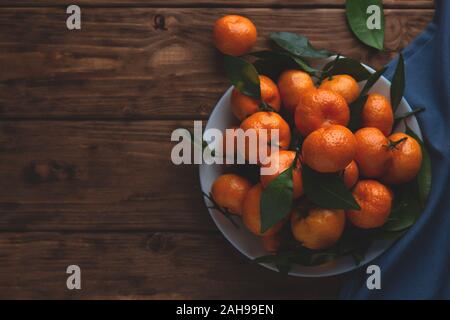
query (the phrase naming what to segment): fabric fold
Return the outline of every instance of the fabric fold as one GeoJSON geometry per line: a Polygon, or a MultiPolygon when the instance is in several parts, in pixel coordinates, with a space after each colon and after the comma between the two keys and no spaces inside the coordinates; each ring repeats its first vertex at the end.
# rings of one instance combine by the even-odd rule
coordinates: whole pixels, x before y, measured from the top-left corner
{"type": "MultiPolygon", "coordinates": [[[[419,219],[411,229],[385,253],[371,263],[381,267],[381,290],[368,290],[366,286],[367,275],[363,267],[354,272],[341,291],[341,299],[450,299],[450,101],[450,1],[438,0],[435,3],[435,16],[432,23],[404,51],[406,84],[405,97],[412,108],[425,107],[426,111],[418,114],[417,118],[432,161],[432,187],[426,207],[419,219]]],[[[390,63],[384,76],[391,80],[397,63],[397,58],[390,63]]]]}

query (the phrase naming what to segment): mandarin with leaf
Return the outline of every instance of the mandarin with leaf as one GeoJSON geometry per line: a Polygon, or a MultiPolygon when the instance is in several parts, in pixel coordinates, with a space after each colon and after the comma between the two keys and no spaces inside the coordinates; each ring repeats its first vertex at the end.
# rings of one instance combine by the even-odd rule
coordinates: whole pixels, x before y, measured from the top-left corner
{"type": "Polygon", "coordinates": [[[223,174],[216,179],[213,184],[211,190],[211,194],[214,200],[217,204],[223,208],[228,210],[231,214],[242,215],[243,202],[247,194],[251,187],[251,183],[246,179],[238,175],[234,174],[223,174]]]}
{"type": "MultiPolygon", "coordinates": [[[[261,175],[260,180],[263,187],[265,188],[283,172],[292,166],[296,156],[296,154],[294,151],[284,150],[280,150],[275,153],[270,155],[270,159],[268,163],[263,165],[263,167],[267,167],[274,166],[276,173],[269,175],[261,175]]],[[[293,198],[300,198],[303,194],[303,187],[301,171],[301,165],[299,159],[297,159],[297,163],[292,173],[293,185],[293,198]]]]}
{"type": "Polygon", "coordinates": [[[359,171],[358,166],[354,160],[344,169],[343,173],[344,185],[345,183],[346,187],[350,189],[355,185],[359,178],[359,171]]]}
{"type": "Polygon", "coordinates": [[[381,183],[375,180],[361,180],[356,185],[352,193],[356,201],[362,209],[358,210],[351,210],[347,211],[347,216],[351,223],[359,228],[370,229],[380,227],[385,224],[391,212],[393,197],[392,191],[387,187],[381,183]]]}
{"type": "Polygon", "coordinates": [[[253,132],[255,133],[257,140],[257,144],[252,147],[249,143],[245,143],[245,150],[241,151],[247,160],[256,159],[256,163],[264,162],[269,155],[270,145],[274,146],[277,149],[286,149],[289,147],[291,139],[291,131],[288,124],[278,113],[274,112],[261,111],[251,115],[241,123],[240,127],[246,134],[253,132]],[[267,137],[267,150],[260,150],[260,139],[263,139],[267,137]],[[278,134],[278,141],[275,141],[272,130],[277,130],[278,134]],[[252,151],[257,152],[253,155],[252,151]]]}
{"type": "Polygon", "coordinates": [[[233,89],[231,97],[231,106],[233,114],[241,121],[253,114],[260,111],[261,102],[263,102],[276,111],[279,111],[281,106],[281,100],[279,91],[276,84],[272,80],[266,76],[261,75],[259,76],[260,84],[261,100],[258,100],[242,93],[236,88],[233,89]]]}
{"type": "Polygon", "coordinates": [[[409,182],[416,177],[421,167],[422,161],[422,152],[420,144],[412,137],[404,133],[395,133],[389,136],[391,143],[395,144],[390,150],[392,156],[385,173],[382,178],[382,181],[389,184],[401,184],[409,182]]]}
{"type": "Polygon", "coordinates": [[[261,184],[257,184],[250,189],[247,194],[243,203],[242,217],[244,225],[254,234],[260,236],[272,236],[276,234],[280,231],[284,224],[285,220],[280,221],[270,228],[263,233],[261,231],[261,212],[260,207],[262,193],[263,189],[261,184]]]}

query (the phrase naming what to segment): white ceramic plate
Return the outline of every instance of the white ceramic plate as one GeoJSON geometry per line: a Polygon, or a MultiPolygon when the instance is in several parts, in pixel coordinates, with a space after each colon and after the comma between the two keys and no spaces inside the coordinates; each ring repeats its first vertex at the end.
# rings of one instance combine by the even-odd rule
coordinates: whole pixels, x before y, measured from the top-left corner
{"type": "MultiPolygon", "coordinates": [[[[244,255],[253,260],[253,259],[268,254],[263,248],[260,239],[248,231],[239,220],[240,228],[235,228],[222,214],[213,209],[209,209],[209,212],[216,225],[230,243],[244,255]]],[[[331,262],[318,266],[295,266],[289,274],[293,276],[312,277],[322,277],[335,275],[347,272],[359,268],[355,264],[352,256],[345,256],[331,262]]],[[[232,88],[229,88],[216,105],[207,123],[205,129],[215,128],[225,132],[225,129],[238,124],[231,111],[230,100],[232,88]]],[[[205,192],[209,192],[213,183],[217,177],[224,173],[224,165],[211,165],[201,164],[199,170],[201,187],[205,192]]],[[[390,246],[391,242],[384,240],[373,242],[360,266],[368,263],[380,255],[390,246]]],[[[390,83],[386,78],[381,77],[370,91],[382,94],[389,99],[390,95],[390,83]]],[[[410,117],[407,121],[409,127],[422,139],[421,132],[415,117],[410,117]]],[[[402,114],[412,110],[405,99],[402,100],[397,110],[397,114],[402,114]]],[[[278,270],[271,264],[261,264],[274,271],[278,270]]],[[[332,60],[333,57],[330,58],[315,66],[319,68],[325,63],[332,60]]],[[[403,123],[394,131],[405,131],[403,123]]],[[[210,200],[205,199],[206,206],[211,206],[210,200]]],[[[375,72],[372,68],[365,66],[371,73],[375,72]]],[[[365,81],[360,83],[361,89],[365,81]]]]}

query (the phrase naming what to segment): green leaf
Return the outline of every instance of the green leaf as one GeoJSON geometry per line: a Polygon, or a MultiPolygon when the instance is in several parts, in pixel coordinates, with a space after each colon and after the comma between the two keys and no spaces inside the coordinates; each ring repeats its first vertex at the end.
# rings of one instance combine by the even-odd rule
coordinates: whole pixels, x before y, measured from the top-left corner
{"type": "Polygon", "coordinates": [[[262,51],[258,52],[249,54],[258,58],[260,58],[254,62],[254,65],[259,74],[263,74],[276,81],[283,71],[290,69],[297,69],[298,65],[289,55],[280,52],[270,51],[262,51]]]}
{"type": "Polygon", "coordinates": [[[408,118],[411,116],[424,111],[426,109],[422,107],[415,109],[411,111],[405,113],[401,115],[395,117],[394,128],[403,120],[408,118]]]}
{"type": "Polygon", "coordinates": [[[264,255],[266,256],[261,256],[254,259],[252,260],[256,263],[273,263],[275,261],[276,257],[276,255],[264,255]]]}
{"type": "Polygon", "coordinates": [[[274,263],[280,273],[284,275],[288,275],[291,270],[293,266],[291,262],[287,259],[283,260],[280,260],[274,263]]]}
{"type": "Polygon", "coordinates": [[[302,70],[311,75],[312,75],[319,71],[319,70],[316,69],[312,67],[305,61],[300,58],[296,57],[292,57],[292,58],[297,64],[300,68],[302,70]]]}
{"type": "Polygon", "coordinates": [[[260,203],[261,209],[261,233],[263,233],[273,226],[288,215],[291,209],[293,194],[293,169],[291,165],[290,167],[281,173],[280,175],[270,182],[268,186],[263,190],[260,203]]]}
{"type": "Polygon", "coordinates": [[[407,231],[407,229],[399,231],[389,231],[381,229],[379,229],[376,235],[376,239],[391,241],[394,243],[396,241],[404,235],[407,231]]]}
{"type": "Polygon", "coordinates": [[[421,147],[422,153],[422,162],[421,167],[418,174],[417,179],[418,188],[420,201],[422,208],[424,208],[430,192],[431,188],[432,177],[432,173],[431,160],[430,155],[423,141],[406,125],[406,133],[411,136],[418,141],[421,147]]]}
{"type": "Polygon", "coordinates": [[[303,184],[306,196],[310,201],[323,208],[334,209],[359,210],[360,207],[354,198],[352,194],[346,187],[341,177],[335,174],[324,174],[316,172],[303,163],[302,170],[302,174],[303,184]]]}
{"type": "Polygon", "coordinates": [[[372,243],[374,232],[355,228],[349,225],[345,230],[343,235],[337,244],[327,249],[315,250],[311,250],[304,247],[297,243],[295,245],[271,255],[267,255],[254,259],[255,262],[260,263],[271,263],[278,267],[278,271],[288,273],[284,270],[291,270],[294,265],[311,266],[321,265],[330,261],[332,261],[344,256],[350,255],[354,257],[357,265],[363,260],[366,253],[372,243]]]}
{"type": "Polygon", "coordinates": [[[227,55],[225,55],[224,58],[225,70],[232,84],[242,93],[249,96],[259,100],[261,96],[260,87],[260,83],[258,73],[254,66],[243,59],[227,55]]]}
{"type": "Polygon", "coordinates": [[[335,260],[345,256],[352,256],[356,265],[360,265],[369,249],[374,242],[380,240],[389,241],[393,243],[406,233],[406,229],[399,231],[388,231],[380,228],[368,230],[361,229],[348,225],[345,229],[343,235],[335,245],[327,249],[315,250],[308,249],[296,243],[296,244],[276,253],[277,254],[266,255],[253,260],[258,263],[271,263],[275,265],[281,273],[287,273],[292,269],[294,265],[311,266],[321,265],[327,262],[335,260]]]}
{"type": "Polygon", "coordinates": [[[266,59],[258,59],[260,60],[256,60],[253,64],[260,75],[264,75],[274,80],[278,79],[281,74],[284,70],[296,68],[295,67],[294,65],[285,65],[285,63],[281,63],[278,61],[266,59]]]}
{"type": "Polygon", "coordinates": [[[291,129],[291,142],[289,148],[289,150],[301,150],[301,147],[303,143],[304,139],[303,134],[302,136],[296,128],[292,128],[294,129],[291,129]]]}
{"type": "Polygon", "coordinates": [[[394,75],[392,81],[390,89],[390,98],[392,107],[394,112],[396,111],[401,101],[404,94],[405,84],[405,80],[404,61],[403,56],[404,55],[400,54],[394,75]]]}
{"type": "Polygon", "coordinates": [[[383,5],[381,0],[346,0],[346,17],[352,31],[360,41],[369,46],[382,51],[384,47],[384,39],[385,25],[384,20],[383,5]],[[369,7],[372,6],[377,6],[379,11],[379,16],[377,12],[372,11],[369,9],[377,7],[369,7]],[[379,25],[373,24],[373,18],[379,19],[379,25]]]}
{"type": "Polygon", "coordinates": [[[371,74],[359,61],[349,58],[341,58],[334,61],[329,62],[322,70],[328,70],[326,76],[330,76],[342,74],[347,74],[353,77],[358,82],[365,80],[369,78],[371,74]]]}
{"type": "Polygon", "coordinates": [[[279,112],[267,103],[263,101],[261,101],[259,108],[260,111],[275,112],[279,112]]]}
{"type": "Polygon", "coordinates": [[[326,252],[319,252],[311,254],[308,265],[314,266],[315,265],[320,265],[336,259],[339,257],[339,254],[335,252],[328,252],[324,251],[326,252]]]}
{"type": "Polygon", "coordinates": [[[255,60],[254,64],[259,73],[266,75],[273,79],[278,79],[279,75],[284,71],[290,69],[299,69],[306,72],[311,75],[313,75],[320,70],[313,68],[305,61],[297,57],[289,55],[288,53],[273,51],[265,50],[267,51],[261,51],[248,54],[260,59],[256,61],[255,60]]]}
{"type": "Polygon", "coordinates": [[[270,35],[270,39],[276,43],[279,47],[293,55],[300,58],[324,58],[328,57],[333,54],[326,50],[322,49],[319,50],[314,48],[306,37],[298,34],[287,32],[275,32],[270,35]]]}
{"type": "Polygon", "coordinates": [[[417,194],[417,189],[414,182],[400,186],[395,192],[393,207],[390,215],[388,220],[385,225],[381,228],[386,231],[401,231],[406,229],[412,226],[415,222],[419,216],[421,212],[421,208],[417,194]]]}
{"type": "Polygon", "coordinates": [[[294,263],[293,258],[294,256],[293,252],[289,251],[287,252],[280,252],[274,255],[268,255],[255,258],[253,261],[257,263],[271,263],[275,265],[280,273],[283,274],[287,275],[290,271],[292,268],[294,263]]]}
{"type": "Polygon", "coordinates": [[[366,83],[361,91],[359,96],[357,100],[350,104],[350,117],[349,128],[354,132],[360,128],[361,120],[361,116],[363,109],[368,97],[367,96],[368,93],[373,86],[387,69],[387,66],[381,69],[370,75],[366,83]]]}
{"type": "Polygon", "coordinates": [[[379,79],[385,71],[386,71],[387,67],[383,67],[382,69],[376,71],[375,73],[371,74],[366,83],[361,91],[360,96],[362,96],[368,94],[368,93],[373,86],[379,79]]]}
{"type": "Polygon", "coordinates": [[[319,265],[331,260],[337,258],[335,250],[331,249],[317,251],[315,250],[310,250],[303,247],[298,247],[289,250],[277,252],[276,254],[272,255],[268,255],[256,258],[257,259],[252,260],[257,263],[270,263],[274,264],[281,273],[287,274],[292,268],[295,264],[299,265],[308,266],[319,265]]]}
{"type": "Polygon", "coordinates": [[[360,127],[361,121],[361,117],[364,106],[369,96],[365,95],[363,96],[359,96],[357,100],[350,104],[350,119],[348,127],[354,132],[358,130],[360,127]]]}
{"type": "Polygon", "coordinates": [[[332,261],[344,256],[351,255],[363,260],[365,254],[370,246],[372,239],[367,236],[363,238],[354,236],[353,233],[346,230],[343,236],[336,245],[326,249],[316,250],[311,250],[297,244],[295,247],[269,255],[256,258],[254,261],[258,263],[271,263],[275,265],[280,272],[288,273],[294,265],[311,266],[321,265],[330,261],[332,261]],[[348,243],[341,245],[343,241],[348,243]]]}

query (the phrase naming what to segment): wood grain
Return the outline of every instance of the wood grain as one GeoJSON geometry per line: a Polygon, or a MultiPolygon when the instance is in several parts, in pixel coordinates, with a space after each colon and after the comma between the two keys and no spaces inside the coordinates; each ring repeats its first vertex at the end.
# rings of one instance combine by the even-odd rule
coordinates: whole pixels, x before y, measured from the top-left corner
{"type": "Polygon", "coordinates": [[[0,273],[0,299],[55,299],[78,299],[82,298],[97,299],[275,299],[320,299],[336,297],[342,277],[314,279],[287,277],[255,265],[228,245],[223,237],[215,234],[173,233],[147,233],[75,233],[71,234],[49,233],[0,233],[1,262],[0,273]],[[66,268],[73,263],[81,267],[82,289],[70,291],[66,289],[66,268]]]}
{"type": "MultiPolygon", "coordinates": [[[[1,8],[0,14],[0,114],[4,119],[27,118],[41,119],[54,118],[103,118],[180,119],[207,118],[212,108],[229,84],[225,77],[220,63],[221,59],[211,43],[211,28],[215,19],[231,10],[216,8],[205,9],[139,8],[83,8],[83,26],[81,31],[68,31],[65,27],[66,11],[62,8],[1,8]],[[164,15],[166,22],[166,30],[155,30],[153,20],[156,15],[164,15]]],[[[232,12],[247,15],[255,21],[260,35],[257,50],[265,47],[268,34],[273,31],[293,31],[307,35],[316,46],[326,48],[361,60],[377,68],[388,61],[395,53],[378,53],[361,45],[351,34],[346,24],[343,9],[240,9],[232,12]]],[[[433,10],[396,10],[386,10],[386,47],[396,51],[407,45],[426,25],[432,18],[433,10]]]]}
{"type": "MultiPolygon", "coordinates": [[[[75,0],[36,0],[32,1],[28,0],[3,0],[0,6],[60,6],[64,5],[77,4],[81,6],[129,6],[162,7],[337,7],[343,7],[346,0],[252,0],[217,0],[213,1],[207,0],[75,0]]],[[[383,4],[385,8],[433,8],[433,0],[384,0],[383,4]]]]}
{"type": "Polygon", "coordinates": [[[172,130],[182,127],[193,130],[193,121],[82,122],[76,121],[64,122],[27,121],[23,122],[0,122],[0,156],[1,160],[0,185],[0,230],[152,230],[217,231],[204,205],[199,184],[198,167],[194,165],[173,165],[170,157],[173,144],[170,140],[172,130]]]}
{"type": "MultiPolygon", "coordinates": [[[[219,232],[210,218],[202,200],[196,166],[173,166],[170,161],[170,134],[176,127],[192,128],[192,119],[205,119],[228,85],[221,66],[221,57],[211,45],[211,26],[219,16],[230,13],[246,15],[255,21],[260,35],[256,50],[267,47],[267,35],[273,31],[293,31],[307,35],[316,46],[330,49],[378,67],[387,62],[395,53],[378,53],[361,45],[350,32],[345,21],[344,0],[220,0],[212,2],[205,0],[61,0],[3,0],[0,4],[0,263],[0,299],[82,298],[147,299],[295,299],[336,298],[344,276],[321,279],[302,279],[283,276],[255,265],[235,250],[219,232]],[[65,26],[66,4],[80,4],[82,8],[82,31],[68,31],[65,26]],[[66,267],[77,263],[82,269],[82,291],[66,290],[66,267]],[[165,29],[154,28],[154,17],[162,15],[166,22],[165,29]]],[[[386,46],[396,52],[407,45],[433,18],[432,0],[386,0],[386,46]]]]}

